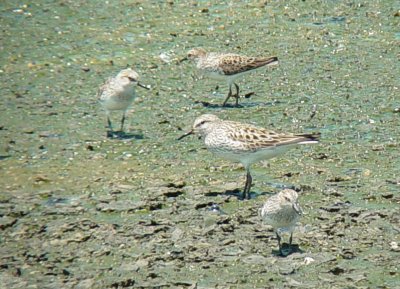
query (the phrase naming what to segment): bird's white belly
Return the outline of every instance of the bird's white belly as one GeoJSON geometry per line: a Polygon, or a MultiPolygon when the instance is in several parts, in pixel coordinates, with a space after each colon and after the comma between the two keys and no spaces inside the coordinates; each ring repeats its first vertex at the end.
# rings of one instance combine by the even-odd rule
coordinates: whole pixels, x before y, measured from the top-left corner
{"type": "Polygon", "coordinates": [[[105,109],[110,110],[125,110],[131,105],[132,101],[131,99],[127,100],[122,100],[117,101],[113,100],[109,100],[103,101],[101,102],[105,109]]]}
{"type": "Polygon", "coordinates": [[[271,212],[272,211],[263,211],[262,213],[262,217],[266,223],[278,229],[278,227],[281,232],[287,231],[292,232],[295,227],[300,215],[293,209],[291,208],[282,208],[278,210],[277,211],[275,207],[275,211],[271,212]]]}
{"type": "Polygon", "coordinates": [[[221,73],[213,71],[208,71],[204,73],[206,76],[212,79],[217,80],[226,81],[228,77],[228,76],[225,75],[221,73]]]}
{"type": "Polygon", "coordinates": [[[291,148],[287,146],[279,146],[281,147],[276,147],[268,149],[262,149],[255,151],[239,151],[233,152],[229,151],[215,150],[211,149],[212,153],[213,152],[222,158],[228,160],[242,163],[246,167],[256,162],[273,158],[282,154],[291,148]]]}
{"type": "Polygon", "coordinates": [[[212,79],[217,80],[223,80],[229,82],[227,83],[231,83],[235,82],[236,79],[240,78],[246,74],[253,72],[258,69],[254,69],[254,70],[245,71],[235,74],[230,75],[226,75],[220,72],[216,71],[204,71],[205,75],[212,79]]]}
{"type": "Polygon", "coordinates": [[[135,97],[135,91],[130,89],[126,89],[128,90],[117,93],[113,95],[105,95],[100,101],[103,106],[106,110],[126,110],[132,103],[135,97]]]}

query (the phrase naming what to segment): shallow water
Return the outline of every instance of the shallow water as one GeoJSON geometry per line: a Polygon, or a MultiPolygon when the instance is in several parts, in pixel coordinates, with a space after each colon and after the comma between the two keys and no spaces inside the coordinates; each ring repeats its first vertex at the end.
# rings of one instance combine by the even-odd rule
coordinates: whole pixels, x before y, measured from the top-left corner
{"type": "Polygon", "coordinates": [[[0,4],[2,101],[0,105],[0,175],[1,255],[0,278],[7,288],[122,288],[231,288],[290,287],[319,288],[323,287],[399,288],[399,221],[398,212],[400,184],[399,149],[399,7],[396,1],[372,1],[356,3],[345,1],[288,1],[272,3],[263,1],[221,2],[125,1],[120,3],[95,1],[43,1],[33,4],[5,0],[0,4]],[[300,132],[321,131],[321,144],[296,149],[279,158],[253,165],[253,200],[240,202],[236,197],[244,184],[244,173],[240,166],[216,158],[194,137],[177,143],[176,138],[189,128],[197,115],[212,112],[223,118],[252,123],[279,131],[300,132]],[[190,48],[198,46],[211,50],[280,57],[280,66],[251,74],[238,82],[243,93],[254,91],[252,98],[241,100],[242,108],[220,108],[228,89],[225,84],[199,77],[190,63],[179,61],[190,48]],[[306,212],[294,237],[301,250],[284,258],[276,256],[276,241],[272,231],[262,225],[256,213],[266,197],[277,190],[280,183],[301,189],[300,201],[306,212]],[[138,71],[144,84],[152,86],[150,91],[137,88],[138,97],[128,115],[127,131],[133,138],[106,139],[106,117],[96,98],[97,89],[104,80],[128,65],[138,71]],[[217,203],[225,214],[209,211],[217,203]],[[305,257],[315,261],[306,266],[305,257]],[[200,101],[212,103],[205,108],[200,101]]]}

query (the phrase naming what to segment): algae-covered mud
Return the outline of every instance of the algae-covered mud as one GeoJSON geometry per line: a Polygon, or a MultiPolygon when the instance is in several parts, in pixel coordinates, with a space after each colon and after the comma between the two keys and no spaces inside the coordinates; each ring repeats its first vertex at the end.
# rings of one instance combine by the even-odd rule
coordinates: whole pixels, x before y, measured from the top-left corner
{"type": "MultiPolygon", "coordinates": [[[[400,8],[398,1],[137,1],[3,1],[0,5],[1,42],[0,163],[0,288],[400,288],[400,236],[399,96],[400,8]],[[278,131],[300,133],[322,132],[320,144],[297,148],[278,158],[252,165],[253,185],[251,199],[242,201],[237,197],[244,184],[245,174],[241,166],[214,157],[195,136],[179,141],[175,140],[190,127],[196,117],[204,113],[213,113],[224,119],[246,122],[278,131]],[[242,108],[220,107],[229,88],[226,84],[198,76],[192,63],[180,61],[192,47],[258,56],[278,56],[280,65],[250,74],[238,81],[243,93],[256,92],[249,99],[241,99],[242,108]],[[105,80],[127,66],[133,67],[150,90],[136,89],[138,96],[127,115],[125,138],[106,138],[106,116],[96,98],[97,89],[105,80]],[[294,252],[285,257],[278,255],[276,238],[272,228],[262,224],[257,212],[265,200],[284,187],[296,188],[304,214],[294,234],[294,252]]],[[[121,116],[115,113],[113,120],[116,124],[121,116]]]]}

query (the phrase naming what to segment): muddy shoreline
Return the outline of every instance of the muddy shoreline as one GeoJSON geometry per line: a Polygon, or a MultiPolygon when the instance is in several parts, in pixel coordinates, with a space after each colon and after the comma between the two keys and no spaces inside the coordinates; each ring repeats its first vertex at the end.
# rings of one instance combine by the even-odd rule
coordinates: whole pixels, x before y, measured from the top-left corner
{"type": "Polygon", "coordinates": [[[328,1],[321,3],[290,1],[279,3],[256,1],[236,3],[126,1],[118,3],[58,1],[25,5],[7,1],[1,5],[2,49],[1,63],[2,99],[0,106],[0,232],[0,287],[5,288],[391,288],[399,288],[400,227],[399,213],[400,171],[398,166],[399,134],[399,15],[394,1],[359,3],[328,1]],[[281,157],[253,165],[252,199],[243,201],[237,197],[244,182],[244,171],[240,166],[215,158],[196,137],[175,141],[201,113],[214,113],[222,118],[251,123],[278,131],[299,132],[321,131],[321,144],[293,150],[281,157]],[[256,91],[250,98],[241,100],[242,108],[220,108],[227,90],[226,84],[199,78],[191,64],[179,62],[187,50],[196,46],[251,55],[278,55],[279,67],[251,74],[239,82],[244,92],[256,91]],[[105,115],[95,97],[97,89],[104,79],[128,65],[135,68],[150,91],[138,91],[139,96],[127,116],[127,139],[106,138],[105,115]],[[296,252],[286,257],[278,256],[275,236],[271,228],[262,224],[257,212],[267,198],[283,187],[292,187],[299,191],[299,200],[305,213],[294,235],[296,252]]]}

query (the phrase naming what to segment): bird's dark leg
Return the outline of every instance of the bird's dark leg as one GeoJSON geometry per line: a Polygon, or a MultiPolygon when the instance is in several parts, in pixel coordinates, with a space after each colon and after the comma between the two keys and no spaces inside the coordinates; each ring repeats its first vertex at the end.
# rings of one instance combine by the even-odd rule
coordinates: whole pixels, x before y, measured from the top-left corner
{"type": "Polygon", "coordinates": [[[107,121],[108,127],[111,132],[113,131],[112,124],[109,116],[107,114],[107,121]]]}
{"type": "Polygon", "coordinates": [[[289,245],[291,248],[292,242],[292,238],[293,232],[291,232],[289,240],[289,245]]]}
{"type": "Polygon", "coordinates": [[[221,106],[225,107],[227,103],[227,102],[232,95],[231,83],[230,85],[229,83],[229,91],[227,97],[223,103],[223,105],[221,106]]]}
{"type": "Polygon", "coordinates": [[[121,126],[120,130],[122,133],[123,129],[123,128],[126,116],[125,118],[125,112],[124,110],[121,121],[121,126]]]}
{"type": "Polygon", "coordinates": [[[243,193],[243,199],[250,199],[250,191],[252,183],[252,177],[249,169],[246,169],[247,173],[246,177],[246,181],[243,193]]]}
{"type": "Polygon", "coordinates": [[[236,88],[235,100],[236,100],[235,106],[238,107],[239,105],[239,96],[240,98],[239,93],[239,87],[235,82],[234,84],[236,88]]]}
{"type": "Polygon", "coordinates": [[[277,231],[276,230],[276,234],[278,242],[279,251],[280,255],[283,255],[282,250],[281,242],[281,238],[277,231]]]}
{"type": "Polygon", "coordinates": [[[109,114],[107,114],[107,122],[109,130],[107,132],[107,137],[109,138],[113,138],[113,134],[114,136],[111,120],[109,114]]]}

